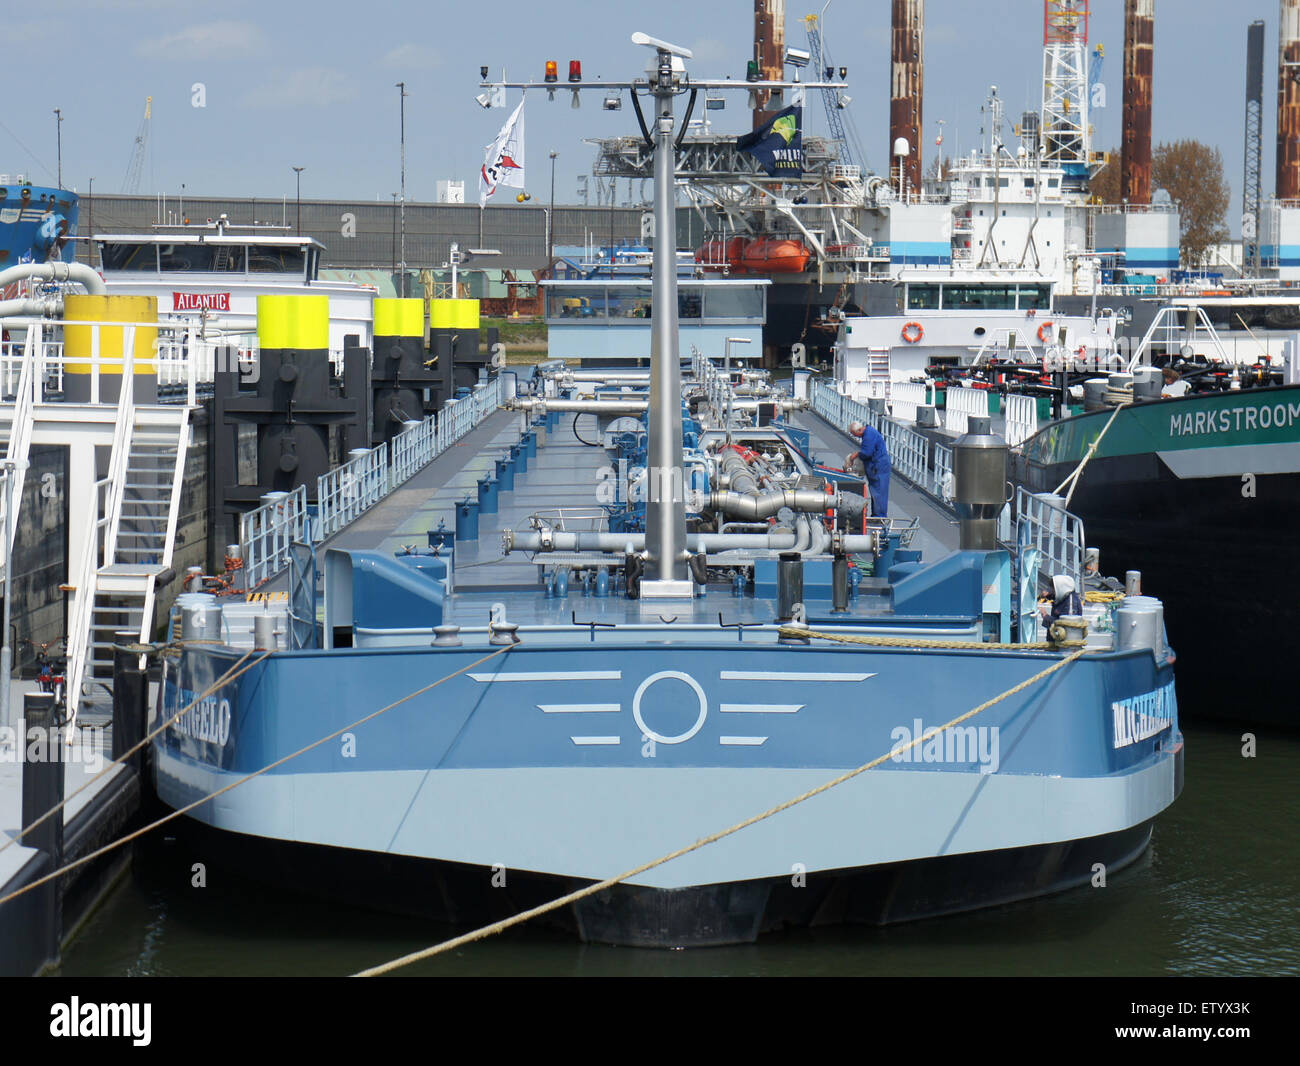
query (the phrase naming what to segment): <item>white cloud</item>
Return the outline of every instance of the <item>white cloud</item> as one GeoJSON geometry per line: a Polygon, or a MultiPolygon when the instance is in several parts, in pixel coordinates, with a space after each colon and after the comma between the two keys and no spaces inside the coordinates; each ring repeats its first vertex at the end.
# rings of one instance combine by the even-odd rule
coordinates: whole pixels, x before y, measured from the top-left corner
{"type": "Polygon", "coordinates": [[[265,55],[269,50],[267,39],[260,28],[249,22],[220,21],[193,25],[171,34],[143,41],[136,47],[136,53],[145,57],[162,60],[192,61],[196,58],[239,60],[265,55]]]}
{"type": "Polygon", "coordinates": [[[382,65],[391,69],[406,70],[417,70],[441,65],[441,58],[436,50],[426,45],[415,43],[407,43],[393,49],[384,55],[381,61],[382,65]]]}
{"type": "Polygon", "coordinates": [[[249,90],[240,100],[245,106],[255,108],[271,108],[325,106],[357,99],[358,89],[352,78],[337,69],[324,67],[309,67],[282,73],[263,85],[249,90]]]}

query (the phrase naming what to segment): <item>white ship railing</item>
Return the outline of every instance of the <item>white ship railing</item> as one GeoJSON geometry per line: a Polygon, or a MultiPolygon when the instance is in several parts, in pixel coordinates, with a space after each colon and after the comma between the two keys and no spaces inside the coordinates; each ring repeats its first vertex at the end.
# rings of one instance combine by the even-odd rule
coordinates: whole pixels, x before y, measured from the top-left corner
{"type": "Polygon", "coordinates": [[[287,566],[290,545],[296,541],[301,542],[308,537],[308,518],[306,486],[302,485],[241,516],[240,539],[248,588],[252,589],[287,566]]]}
{"type": "Polygon", "coordinates": [[[918,406],[934,406],[933,386],[925,383],[905,382],[897,382],[892,384],[890,391],[890,404],[892,416],[904,422],[915,422],[918,406]]]}
{"type": "Polygon", "coordinates": [[[1005,439],[1009,447],[1015,447],[1032,436],[1037,432],[1037,397],[1017,394],[1009,394],[1004,398],[1005,408],[1005,439]]]}
{"type": "Polygon", "coordinates": [[[1016,495],[1017,541],[1021,554],[1027,549],[1036,549],[1039,553],[1039,575],[1046,581],[1059,574],[1067,575],[1074,579],[1076,589],[1083,589],[1082,578],[1086,539],[1083,521],[1065,509],[1061,500],[1048,494],[1033,494],[1018,486],[1016,495]]]}
{"type": "Polygon", "coordinates": [[[364,513],[381,500],[390,489],[389,446],[383,443],[356,456],[347,462],[318,477],[317,484],[318,516],[316,528],[318,539],[329,537],[364,513]]]}
{"type": "Polygon", "coordinates": [[[422,421],[408,424],[408,428],[390,441],[391,464],[391,482],[393,489],[402,484],[431,461],[436,454],[436,416],[431,415],[422,421]]]}
{"type": "Polygon", "coordinates": [[[447,402],[440,412],[410,425],[389,442],[365,451],[318,478],[315,520],[307,523],[306,486],[302,486],[287,497],[274,500],[244,515],[241,521],[241,540],[250,589],[287,566],[289,544],[308,536],[313,543],[327,539],[361,516],[474,428],[500,405],[500,379],[495,379],[476,386],[469,396],[447,402]]]}
{"type": "Polygon", "coordinates": [[[988,391],[962,386],[954,388],[950,386],[946,391],[945,402],[945,427],[948,431],[964,434],[968,431],[968,419],[973,416],[980,417],[988,417],[988,391]]]}

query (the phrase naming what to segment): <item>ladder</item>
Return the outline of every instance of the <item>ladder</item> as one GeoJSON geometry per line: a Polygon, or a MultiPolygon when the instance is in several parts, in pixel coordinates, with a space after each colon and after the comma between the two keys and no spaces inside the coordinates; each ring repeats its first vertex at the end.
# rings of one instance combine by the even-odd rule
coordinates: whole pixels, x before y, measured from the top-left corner
{"type": "Polygon", "coordinates": [[[115,434],[108,476],[96,484],[95,533],[88,538],[87,551],[80,561],[80,577],[68,634],[68,692],[84,695],[95,685],[111,691],[114,644],[119,642],[118,633],[126,631],[142,643],[152,639],[157,579],[171,568],[189,435],[189,409],[183,405],[136,407],[125,401],[115,434]]]}

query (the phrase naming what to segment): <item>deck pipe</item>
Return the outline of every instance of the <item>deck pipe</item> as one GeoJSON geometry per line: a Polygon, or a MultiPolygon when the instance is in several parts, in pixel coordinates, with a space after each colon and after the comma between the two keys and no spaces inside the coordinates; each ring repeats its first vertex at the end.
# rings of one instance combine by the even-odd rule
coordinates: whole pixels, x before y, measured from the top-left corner
{"type": "MultiPolygon", "coordinates": [[[[541,532],[505,530],[503,534],[504,552],[592,551],[623,554],[629,547],[634,553],[644,550],[645,534],[592,531],[552,532],[547,534],[548,544],[543,546],[541,532]]],[[[793,551],[800,540],[800,534],[792,531],[780,530],[767,533],[746,534],[696,533],[686,535],[687,555],[701,552],[718,553],[732,550],[793,551]]],[[[872,553],[877,549],[877,539],[868,533],[842,536],[843,550],[849,554],[872,553]]],[[[818,539],[815,528],[811,538],[805,534],[805,542],[824,547],[827,539],[824,530],[818,539]]]]}
{"type": "MultiPolygon", "coordinates": [[[[24,720],[26,733],[22,741],[23,751],[21,826],[31,826],[63,800],[65,792],[65,762],[59,720],[52,693],[25,693],[24,698],[24,720]],[[45,742],[32,743],[39,735],[45,742]]],[[[27,911],[41,927],[32,937],[44,955],[42,964],[52,964],[59,960],[62,923],[62,891],[55,879],[39,887],[27,905],[27,911]]],[[[64,861],[64,816],[61,812],[21,834],[20,844],[43,852],[45,871],[61,868],[64,861]]]]}
{"type": "MultiPolygon", "coordinates": [[[[24,759],[22,779],[22,826],[30,826],[64,799],[64,779],[63,744],[52,693],[25,693],[24,698],[24,759]]],[[[44,852],[50,856],[55,867],[62,865],[64,818],[55,815],[21,835],[21,844],[44,852]]]]}
{"type": "Polygon", "coordinates": [[[1154,0],[1125,0],[1125,35],[1123,85],[1123,123],[1121,169],[1121,191],[1124,202],[1131,204],[1151,204],[1154,0]]]}
{"type": "Polygon", "coordinates": [[[499,483],[496,477],[489,473],[478,481],[477,488],[479,511],[480,515],[498,514],[498,501],[499,483]]]}
{"type": "MultiPolygon", "coordinates": [[[[143,739],[148,711],[147,693],[148,689],[146,670],[142,665],[143,649],[138,645],[139,633],[124,631],[116,633],[113,664],[113,708],[112,759],[120,760],[143,739]]],[[[143,751],[137,751],[126,758],[126,764],[138,772],[142,769],[143,751]]]]}
{"type": "Polygon", "coordinates": [[[1008,450],[1005,440],[991,432],[989,418],[973,417],[968,420],[968,432],[954,443],[952,461],[954,480],[954,501],[959,520],[961,550],[994,550],[998,549],[997,528],[998,517],[1007,500],[1006,490],[1008,450]]]}
{"type": "Polygon", "coordinates": [[[508,492],[514,490],[515,465],[510,455],[496,458],[495,465],[496,477],[499,483],[499,492],[508,492]]]}
{"type": "Polygon", "coordinates": [[[479,503],[467,497],[457,504],[455,524],[455,535],[457,541],[470,541],[478,539],[479,503]]]}
{"type": "Polygon", "coordinates": [[[780,553],[778,564],[778,594],[777,617],[778,621],[788,621],[793,619],[794,613],[793,609],[795,604],[803,602],[803,555],[797,551],[780,553]]]}

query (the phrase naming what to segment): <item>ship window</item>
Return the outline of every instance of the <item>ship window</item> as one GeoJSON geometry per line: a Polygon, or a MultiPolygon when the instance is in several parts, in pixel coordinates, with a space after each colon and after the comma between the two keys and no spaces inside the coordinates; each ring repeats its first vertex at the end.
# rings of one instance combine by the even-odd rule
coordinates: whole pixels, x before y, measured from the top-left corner
{"type": "Polygon", "coordinates": [[[974,286],[946,285],[944,289],[944,308],[955,310],[1009,310],[1015,308],[1015,286],[974,286]]]}
{"type": "Polygon", "coordinates": [[[1048,178],[1048,184],[1049,188],[1056,188],[1059,184],[1059,179],[1055,178],[1048,178]]]}
{"type": "Polygon", "coordinates": [[[1010,179],[1004,177],[998,179],[998,186],[1001,188],[1008,188],[1010,183],[1010,179]]]}
{"type": "Polygon", "coordinates": [[[907,285],[907,305],[909,310],[934,310],[939,308],[939,285],[907,285]]]}
{"type": "Polygon", "coordinates": [[[161,271],[165,273],[176,272],[209,272],[213,270],[215,246],[204,244],[164,244],[159,246],[159,263],[161,271]]]}
{"type": "Polygon", "coordinates": [[[1050,286],[1044,285],[1020,285],[1019,290],[1019,306],[1020,310],[1039,309],[1047,309],[1050,304],[1050,286]]]}
{"type": "Polygon", "coordinates": [[[703,289],[703,317],[710,319],[743,319],[760,320],[762,316],[762,293],[758,288],[725,286],[725,287],[703,289]]]}
{"type": "Polygon", "coordinates": [[[1027,189],[1032,189],[1035,183],[1033,178],[1024,178],[1024,187],[1027,189]]]}
{"type": "Polygon", "coordinates": [[[144,271],[152,273],[158,271],[157,246],[153,244],[144,244],[109,242],[102,242],[101,247],[102,268],[105,272],[116,271],[144,271]]]}
{"type": "Polygon", "coordinates": [[[296,246],[275,246],[249,245],[248,250],[248,269],[250,273],[281,273],[303,275],[305,264],[304,248],[296,246]]]}

